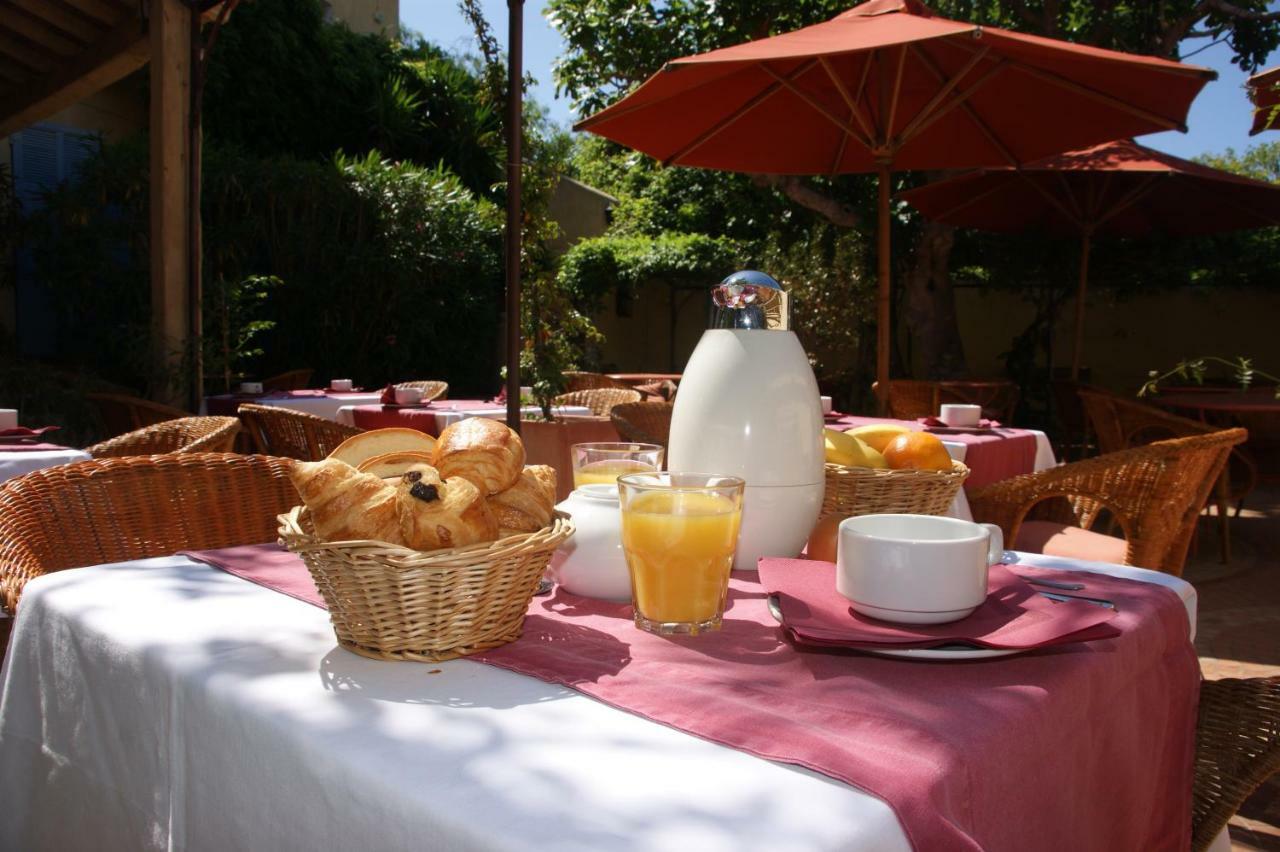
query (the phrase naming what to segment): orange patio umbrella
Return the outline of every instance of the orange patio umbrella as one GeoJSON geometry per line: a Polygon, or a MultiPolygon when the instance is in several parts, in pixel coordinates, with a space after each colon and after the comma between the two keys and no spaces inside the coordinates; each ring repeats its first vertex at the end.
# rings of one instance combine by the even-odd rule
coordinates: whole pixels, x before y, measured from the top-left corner
{"type": "Polygon", "coordinates": [[[1274,121],[1280,116],[1280,67],[1275,67],[1251,76],[1246,83],[1250,99],[1254,105],[1253,116],[1253,123],[1250,130],[1250,135],[1256,135],[1265,130],[1280,129],[1280,124],[1274,121]]]}
{"type": "Polygon", "coordinates": [[[890,345],[890,171],[1012,165],[1126,136],[1169,129],[1183,129],[1188,106],[1214,71],[1160,59],[1131,55],[941,18],[917,0],[870,0],[824,23],[773,37],[671,61],[627,97],[575,125],[653,156],[664,163],[754,173],[817,175],[875,171],[879,176],[879,263],[877,379],[887,389],[890,345]]]}
{"type": "Polygon", "coordinates": [[[1137,236],[1155,233],[1186,236],[1280,225],[1280,186],[1254,180],[1172,156],[1127,139],[1040,160],[1020,168],[984,169],[926,185],[898,196],[932,220],[959,226],[1006,232],[1037,230],[1080,237],[1081,256],[1075,318],[1072,380],[1079,377],[1091,241],[1094,235],[1137,236]]]}

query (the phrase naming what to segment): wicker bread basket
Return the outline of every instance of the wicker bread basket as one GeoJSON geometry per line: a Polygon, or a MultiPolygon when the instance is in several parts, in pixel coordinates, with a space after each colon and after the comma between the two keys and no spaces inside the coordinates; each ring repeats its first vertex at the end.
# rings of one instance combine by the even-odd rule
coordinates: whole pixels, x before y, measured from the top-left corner
{"type": "Polygon", "coordinates": [[[428,552],[373,541],[323,542],[315,537],[308,515],[301,505],[278,517],[281,543],[303,559],[326,603],[340,645],[362,656],[383,660],[444,661],[512,642],[520,636],[527,608],[556,547],[575,531],[570,516],[558,512],[550,525],[536,532],[509,536],[493,542],[428,552]]]}
{"type": "Polygon", "coordinates": [[[821,517],[836,515],[843,517],[881,513],[896,513],[944,515],[969,474],[969,469],[963,463],[953,460],[951,471],[894,470],[851,467],[830,463],[825,464],[825,489],[821,517]]]}

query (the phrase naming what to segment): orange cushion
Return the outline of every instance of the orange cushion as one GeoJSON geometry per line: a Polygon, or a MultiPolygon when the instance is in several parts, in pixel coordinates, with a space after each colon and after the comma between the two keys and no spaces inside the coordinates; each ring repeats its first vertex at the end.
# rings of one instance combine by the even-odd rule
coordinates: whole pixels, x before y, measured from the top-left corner
{"type": "Polygon", "coordinates": [[[1029,520],[1021,525],[1014,548],[1018,550],[1077,559],[1124,564],[1127,546],[1124,539],[1054,522],[1029,520]]]}

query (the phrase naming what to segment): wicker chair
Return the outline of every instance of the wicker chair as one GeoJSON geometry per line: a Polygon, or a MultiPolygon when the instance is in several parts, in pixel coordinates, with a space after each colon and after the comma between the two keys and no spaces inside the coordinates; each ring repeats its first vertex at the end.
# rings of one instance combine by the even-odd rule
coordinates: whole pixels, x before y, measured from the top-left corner
{"type": "Polygon", "coordinates": [[[231,452],[240,429],[239,419],[232,417],[187,417],[167,421],[133,431],[86,448],[87,452],[95,458],[103,458],[193,452],[231,452]]]}
{"type": "Polygon", "coordinates": [[[87,393],[86,398],[93,404],[109,435],[116,436],[165,421],[190,416],[190,412],[142,398],[120,394],[106,393],[87,393]]]}
{"type": "MultiPolygon", "coordinates": [[[[1012,421],[1019,395],[1018,385],[1008,381],[946,381],[890,380],[887,402],[889,416],[897,419],[910,420],[938,415],[941,403],[980,404],[986,417],[1006,422],[1012,421]]],[[[878,383],[873,383],[873,391],[878,391],[878,383]]]]}
{"type": "Polygon", "coordinates": [[[244,429],[249,435],[257,453],[268,455],[310,461],[323,459],[347,438],[362,431],[358,428],[344,425],[316,416],[284,408],[245,403],[239,406],[238,412],[244,429]]]}
{"type": "Polygon", "coordinates": [[[14,614],[26,583],[33,578],[64,569],[167,555],[183,549],[204,549],[276,540],[277,516],[299,502],[288,476],[289,463],[286,459],[225,453],[183,453],[177,454],[94,460],[46,468],[0,484],[0,606],[14,614]]]}
{"type": "Polygon", "coordinates": [[[654,401],[642,401],[619,404],[613,407],[610,414],[614,426],[622,440],[643,443],[658,444],[666,448],[669,441],[673,404],[668,402],[654,401]]]}
{"type": "MultiPolygon", "coordinates": [[[[1109,453],[1165,439],[1207,434],[1218,431],[1215,427],[1169,413],[1157,408],[1096,388],[1078,387],[1077,392],[1101,453],[1109,453]]],[[[1238,449],[1233,449],[1229,462],[1216,484],[1214,492],[1218,513],[1222,561],[1230,561],[1230,539],[1229,508],[1234,501],[1239,516],[1245,497],[1256,487],[1258,476],[1256,465],[1238,449]]]]}
{"type": "Polygon", "coordinates": [[[1280,772],[1280,677],[1207,681],[1201,684],[1192,801],[1192,850],[1205,850],[1249,796],[1271,777],[1280,772]]]}
{"type": "Polygon", "coordinates": [[[263,380],[262,384],[265,391],[282,391],[306,389],[309,385],[314,370],[310,368],[305,368],[286,372],[263,380]]]}
{"type": "Polygon", "coordinates": [[[586,406],[597,416],[609,416],[612,409],[621,404],[638,402],[644,397],[641,392],[628,388],[597,388],[566,393],[555,397],[554,404],[560,406],[586,406]]]}
{"type": "Polygon", "coordinates": [[[998,524],[1013,547],[1028,549],[1027,541],[1018,541],[1021,534],[1061,541],[1056,555],[1097,558],[1096,551],[1124,552],[1111,560],[1180,576],[1201,507],[1226,463],[1231,448],[1244,441],[1248,433],[1240,428],[1159,442],[1005,480],[967,493],[974,519],[998,524]],[[1105,509],[1111,514],[1124,534],[1124,542],[1090,530],[1105,509]],[[1084,533],[1068,533],[1073,528],[1084,533]]]}
{"type": "Polygon", "coordinates": [[[396,383],[394,388],[415,388],[423,391],[422,401],[425,402],[438,399],[443,400],[447,399],[449,387],[448,383],[441,381],[427,380],[396,383]]]}
{"type": "Polygon", "coordinates": [[[566,371],[562,374],[566,380],[566,388],[567,392],[605,388],[631,389],[630,385],[610,377],[604,374],[578,371],[566,371]]]}

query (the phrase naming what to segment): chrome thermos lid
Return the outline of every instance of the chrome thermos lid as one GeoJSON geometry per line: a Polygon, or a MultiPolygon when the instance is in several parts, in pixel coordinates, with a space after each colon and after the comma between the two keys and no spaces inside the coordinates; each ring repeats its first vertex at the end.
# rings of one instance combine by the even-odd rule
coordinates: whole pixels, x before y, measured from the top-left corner
{"type": "Polygon", "coordinates": [[[712,291],[713,309],[710,328],[718,329],[789,330],[789,314],[787,296],[779,282],[765,273],[753,270],[744,270],[732,274],[719,283],[712,291]]]}

